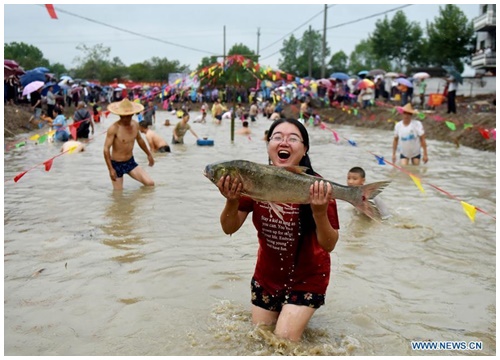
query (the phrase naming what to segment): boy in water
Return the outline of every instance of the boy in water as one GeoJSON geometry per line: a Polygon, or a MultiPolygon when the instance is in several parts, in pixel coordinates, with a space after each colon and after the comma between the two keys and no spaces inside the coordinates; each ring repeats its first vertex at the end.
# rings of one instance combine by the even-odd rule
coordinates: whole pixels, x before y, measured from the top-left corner
{"type": "Polygon", "coordinates": [[[152,130],[148,129],[148,124],[145,120],[139,123],[139,129],[141,133],[145,134],[147,142],[150,148],[151,152],[161,152],[159,153],[171,152],[170,148],[166,141],[159,135],[152,130]]]}
{"type": "MultiPolygon", "coordinates": [[[[365,172],[363,168],[359,167],[354,167],[349,170],[347,177],[347,186],[361,186],[365,184],[365,172]]],[[[378,209],[379,209],[382,220],[386,220],[390,217],[390,213],[389,213],[387,208],[383,202],[382,202],[378,196],[373,199],[378,209]]]]}

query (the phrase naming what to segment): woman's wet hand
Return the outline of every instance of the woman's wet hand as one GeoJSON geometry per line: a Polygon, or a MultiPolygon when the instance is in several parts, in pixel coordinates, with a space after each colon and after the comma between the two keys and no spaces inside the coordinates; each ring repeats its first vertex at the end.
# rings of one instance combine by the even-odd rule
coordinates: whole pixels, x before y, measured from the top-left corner
{"type": "Polygon", "coordinates": [[[239,200],[243,186],[241,182],[237,179],[231,180],[231,176],[227,175],[220,178],[216,185],[219,189],[222,195],[228,200],[239,200]]]}
{"type": "Polygon", "coordinates": [[[310,205],[313,212],[314,213],[326,212],[329,202],[332,198],[332,194],[333,192],[331,184],[322,180],[320,181],[315,181],[310,187],[310,205]]]}

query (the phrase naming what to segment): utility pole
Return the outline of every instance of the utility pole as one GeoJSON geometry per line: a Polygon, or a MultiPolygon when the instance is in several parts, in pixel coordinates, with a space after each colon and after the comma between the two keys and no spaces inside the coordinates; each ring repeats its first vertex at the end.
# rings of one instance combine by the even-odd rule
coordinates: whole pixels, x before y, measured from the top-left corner
{"type": "Polygon", "coordinates": [[[324,12],[324,19],[323,36],[322,55],[322,63],[321,74],[321,78],[325,78],[325,68],[326,48],[326,36],[327,16],[327,7],[328,7],[325,3],[324,12]]]}
{"type": "Polygon", "coordinates": [[[309,51],[309,64],[308,75],[311,79],[312,75],[312,28],[310,24],[309,26],[309,45],[308,43],[309,51]]]}
{"type": "Polygon", "coordinates": [[[224,24],[223,31],[223,71],[224,71],[226,56],[226,28],[224,24]]]}
{"type": "Polygon", "coordinates": [[[258,28],[257,35],[257,50],[256,54],[257,56],[257,60],[259,57],[259,50],[260,34],[260,28],[258,28]]]}

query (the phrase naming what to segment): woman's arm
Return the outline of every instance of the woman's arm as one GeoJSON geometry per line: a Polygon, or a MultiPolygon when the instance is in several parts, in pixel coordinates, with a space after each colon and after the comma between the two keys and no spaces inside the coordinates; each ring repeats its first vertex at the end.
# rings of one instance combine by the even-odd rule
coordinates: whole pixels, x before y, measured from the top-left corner
{"type": "Polygon", "coordinates": [[[216,184],[222,194],[226,199],[226,204],[220,216],[220,221],[223,231],[227,234],[235,233],[243,224],[248,214],[247,212],[238,211],[239,204],[239,200],[241,196],[242,185],[236,178],[232,183],[230,176],[224,176],[216,184]]]}

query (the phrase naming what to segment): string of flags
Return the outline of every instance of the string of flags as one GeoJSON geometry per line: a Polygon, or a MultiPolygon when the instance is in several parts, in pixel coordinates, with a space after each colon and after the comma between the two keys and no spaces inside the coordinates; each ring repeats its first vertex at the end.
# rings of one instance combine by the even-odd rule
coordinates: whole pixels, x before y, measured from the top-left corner
{"type": "MultiPolygon", "coordinates": [[[[475,221],[476,212],[478,211],[496,220],[496,217],[490,214],[484,210],[476,206],[470,204],[462,200],[458,197],[450,193],[435,185],[428,182],[424,181],[418,176],[413,174],[407,170],[397,165],[370,151],[366,151],[370,154],[374,156],[376,160],[379,165],[383,165],[388,164],[401,171],[408,175],[412,180],[418,189],[424,194],[425,191],[421,183],[424,183],[439,191],[449,197],[460,202],[465,213],[469,219],[473,222],[475,221]]],[[[339,142],[340,138],[341,137],[347,141],[351,146],[357,146],[356,142],[339,135],[336,131],[327,126],[324,122],[320,122],[320,128],[332,132],[336,142],[339,142]]]]}

